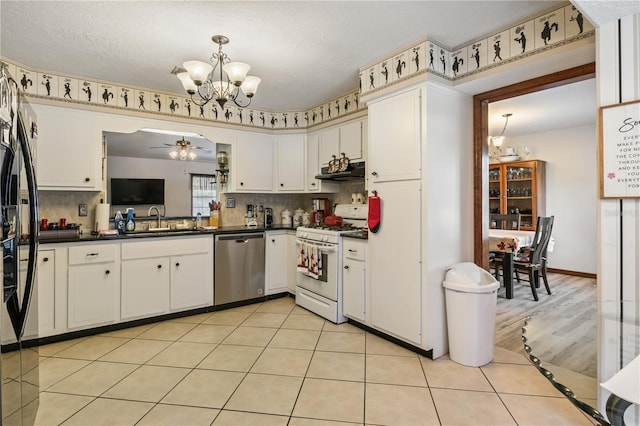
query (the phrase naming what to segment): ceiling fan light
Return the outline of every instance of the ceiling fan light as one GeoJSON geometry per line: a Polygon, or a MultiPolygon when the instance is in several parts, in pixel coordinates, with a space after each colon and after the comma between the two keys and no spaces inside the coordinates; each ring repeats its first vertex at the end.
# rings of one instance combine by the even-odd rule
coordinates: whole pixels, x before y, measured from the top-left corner
{"type": "Polygon", "coordinates": [[[248,64],[240,62],[231,62],[224,65],[223,68],[229,79],[235,86],[240,86],[245,79],[250,68],[248,64]]]}
{"type": "Polygon", "coordinates": [[[197,86],[189,76],[188,72],[183,72],[176,74],[177,76],[180,80],[184,88],[187,92],[188,94],[193,95],[197,90],[197,86]]]}
{"type": "Polygon", "coordinates": [[[499,147],[503,145],[505,138],[504,136],[495,136],[497,137],[493,137],[492,139],[494,146],[499,147]]]}
{"type": "Polygon", "coordinates": [[[169,155],[172,159],[176,159],[178,156],[178,151],[176,150],[174,150],[170,152],[169,155]]]}
{"type": "Polygon", "coordinates": [[[194,160],[197,156],[192,150],[191,152],[189,152],[188,156],[190,160],[194,160]]]}
{"type": "Polygon", "coordinates": [[[190,78],[196,86],[201,86],[213,69],[213,66],[207,63],[199,61],[187,61],[183,63],[183,66],[187,71],[190,78]]]}
{"type": "Polygon", "coordinates": [[[248,97],[252,97],[257,91],[258,86],[261,82],[261,78],[254,76],[247,76],[243,82],[241,88],[244,94],[248,97]]]}
{"type": "Polygon", "coordinates": [[[186,160],[188,156],[188,150],[184,148],[181,148],[179,152],[179,156],[180,160],[186,160]]]}

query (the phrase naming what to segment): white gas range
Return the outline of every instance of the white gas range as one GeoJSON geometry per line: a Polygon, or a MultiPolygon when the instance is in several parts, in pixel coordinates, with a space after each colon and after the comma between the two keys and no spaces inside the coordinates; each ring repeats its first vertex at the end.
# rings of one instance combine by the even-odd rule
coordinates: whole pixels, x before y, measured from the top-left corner
{"type": "Polygon", "coordinates": [[[335,215],[343,218],[343,225],[339,227],[298,227],[296,233],[297,264],[296,285],[296,304],[309,310],[335,323],[345,323],[346,319],[342,314],[342,234],[360,232],[367,225],[368,205],[364,204],[338,204],[335,210],[335,215]]]}

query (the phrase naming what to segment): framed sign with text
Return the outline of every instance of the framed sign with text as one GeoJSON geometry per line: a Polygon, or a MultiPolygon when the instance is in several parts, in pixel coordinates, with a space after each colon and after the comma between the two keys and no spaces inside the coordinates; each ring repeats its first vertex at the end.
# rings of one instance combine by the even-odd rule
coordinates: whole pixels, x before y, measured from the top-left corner
{"type": "Polygon", "coordinates": [[[599,144],[600,152],[600,198],[640,198],[640,101],[633,101],[619,104],[601,107],[599,116],[600,132],[599,144]]]}

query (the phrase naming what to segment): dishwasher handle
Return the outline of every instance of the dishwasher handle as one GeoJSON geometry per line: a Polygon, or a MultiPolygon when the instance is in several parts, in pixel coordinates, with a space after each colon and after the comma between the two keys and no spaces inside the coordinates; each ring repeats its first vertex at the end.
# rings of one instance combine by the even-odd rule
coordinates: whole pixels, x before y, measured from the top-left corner
{"type": "Polygon", "coordinates": [[[221,235],[217,235],[215,238],[216,242],[221,241],[234,241],[238,243],[245,243],[252,239],[264,239],[264,233],[253,233],[251,234],[239,234],[221,235]]]}

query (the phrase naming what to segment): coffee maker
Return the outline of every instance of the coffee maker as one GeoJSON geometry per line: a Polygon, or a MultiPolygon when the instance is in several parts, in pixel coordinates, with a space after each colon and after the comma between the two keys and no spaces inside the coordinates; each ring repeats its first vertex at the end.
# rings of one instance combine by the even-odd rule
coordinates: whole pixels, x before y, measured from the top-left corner
{"type": "Polygon", "coordinates": [[[265,227],[269,228],[273,226],[273,209],[268,207],[267,207],[264,209],[265,213],[265,227]]]}
{"type": "Polygon", "coordinates": [[[312,202],[311,225],[324,225],[324,220],[330,213],[330,200],[327,198],[313,198],[312,202]]]}

